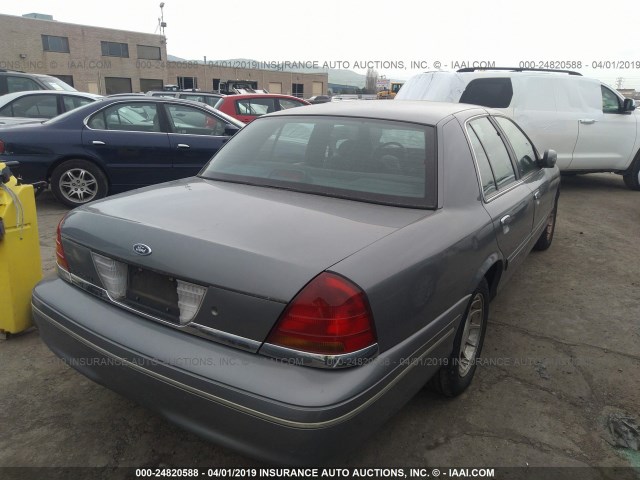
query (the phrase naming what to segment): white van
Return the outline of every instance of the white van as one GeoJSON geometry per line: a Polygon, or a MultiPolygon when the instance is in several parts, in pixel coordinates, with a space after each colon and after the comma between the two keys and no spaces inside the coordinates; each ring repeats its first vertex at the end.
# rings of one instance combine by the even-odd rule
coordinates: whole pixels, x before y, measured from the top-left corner
{"type": "Polygon", "coordinates": [[[615,172],[624,176],[625,184],[635,190],[640,190],[640,139],[638,133],[638,117],[633,100],[624,98],[614,89],[595,79],[585,77],[576,72],[531,70],[513,68],[483,70],[470,68],[451,72],[436,71],[419,74],[408,80],[399,91],[395,100],[423,100],[467,103],[494,108],[513,118],[527,133],[541,152],[551,148],[558,153],[557,165],[565,173],[615,172]]]}

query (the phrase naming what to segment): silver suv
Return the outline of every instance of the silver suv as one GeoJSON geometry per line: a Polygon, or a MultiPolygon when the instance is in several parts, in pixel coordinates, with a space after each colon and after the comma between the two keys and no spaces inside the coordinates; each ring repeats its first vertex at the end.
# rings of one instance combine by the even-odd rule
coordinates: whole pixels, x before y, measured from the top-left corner
{"type": "Polygon", "coordinates": [[[63,81],[53,76],[41,74],[28,73],[10,70],[0,69],[0,95],[23,91],[46,90],[69,91],[78,91],[63,81]]]}

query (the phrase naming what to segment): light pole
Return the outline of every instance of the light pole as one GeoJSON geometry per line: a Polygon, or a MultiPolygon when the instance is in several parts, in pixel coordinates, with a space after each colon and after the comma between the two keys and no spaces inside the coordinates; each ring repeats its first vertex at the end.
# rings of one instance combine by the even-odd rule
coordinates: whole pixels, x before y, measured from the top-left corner
{"type": "Polygon", "coordinates": [[[165,3],[161,2],[159,5],[161,12],[161,17],[158,19],[160,28],[160,32],[163,37],[165,34],[164,30],[166,26],[166,22],[164,22],[163,10],[165,3]]]}

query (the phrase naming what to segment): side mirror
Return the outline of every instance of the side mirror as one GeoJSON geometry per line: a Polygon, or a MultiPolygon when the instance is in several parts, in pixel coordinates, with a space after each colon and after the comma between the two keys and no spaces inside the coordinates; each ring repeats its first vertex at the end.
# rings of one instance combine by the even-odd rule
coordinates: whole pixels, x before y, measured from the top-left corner
{"type": "Polygon", "coordinates": [[[557,154],[555,150],[549,149],[544,152],[543,157],[539,162],[539,165],[543,168],[553,168],[556,164],[557,158],[557,154]]]}
{"type": "Polygon", "coordinates": [[[623,112],[630,112],[636,109],[635,102],[634,100],[629,98],[625,98],[623,104],[623,112]]]}
{"type": "Polygon", "coordinates": [[[240,129],[240,128],[235,125],[231,124],[227,124],[225,127],[224,134],[227,136],[232,136],[236,134],[240,129]]]}

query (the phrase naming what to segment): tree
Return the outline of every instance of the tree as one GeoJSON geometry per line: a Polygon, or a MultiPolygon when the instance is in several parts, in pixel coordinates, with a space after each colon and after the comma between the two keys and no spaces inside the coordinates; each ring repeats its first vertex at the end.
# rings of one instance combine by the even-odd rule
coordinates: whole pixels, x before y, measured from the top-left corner
{"type": "Polygon", "coordinates": [[[372,68],[368,68],[366,75],[366,93],[375,94],[377,89],[378,72],[372,68]]]}

